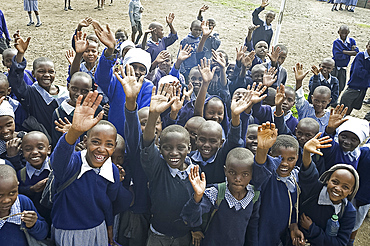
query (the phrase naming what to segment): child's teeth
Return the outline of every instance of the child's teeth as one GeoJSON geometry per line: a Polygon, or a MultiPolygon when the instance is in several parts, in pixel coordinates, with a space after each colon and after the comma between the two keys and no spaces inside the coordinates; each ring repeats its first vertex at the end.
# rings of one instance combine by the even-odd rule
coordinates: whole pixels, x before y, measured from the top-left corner
{"type": "Polygon", "coordinates": [[[175,162],[179,161],[179,159],[170,159],[171,162],[175,162]]]}

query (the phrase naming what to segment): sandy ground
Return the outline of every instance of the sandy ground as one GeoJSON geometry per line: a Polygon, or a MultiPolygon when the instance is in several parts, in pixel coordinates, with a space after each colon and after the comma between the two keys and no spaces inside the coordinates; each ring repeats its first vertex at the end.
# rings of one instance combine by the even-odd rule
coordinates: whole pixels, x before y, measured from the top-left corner
{"type": "MultiPolygon", "coordinates": [[[[28,36],[32,37],[30,45],[25,57],[29,62],[28,67],[31,71],[31,61],[40,56],[50,57],[55,63],[57,73],[56,80],[57,84],[65,85],[67,76],[67,61],[64,53],[71,48],[71,38],[79,21],[88,15],[104,25],[108,23],[113,30],[123,27],[130,33],[130,24],[127,12],[129,0],[114,0],[114,6],[107,6],[101,11],[95,10],[96,1],[78,0],[80,1],[71,0],[74,11],[64,11],[64,2],[60,0],[54,1],[39,0],[40,15],[43,25],[38,28],[33,26],[27,27],[28,19],[27,13],[23,9],[23,0],[1,0],[0,7],[4,13],[10,33],[14,33],[18,28],[24,37],[28,36]]],[[[331,4],[310,0],[287,0],[286,8],[279,42],[286,44],[290,51],[284,65],[289,71],[288,84],[294,83],[294,75],[291,68],[296,62],[303,63],[307,69],[314,65],[318,65],[323,58],[332,56],[331,49],[332,43],[338,36],[337,31],[340,25],[345,24],[349,25],[351,31],[350,36],[355,39],[360,50],[364,50],[367,42],[370,38],[370,26],[360,24],[370,24],[370,10],[366,9],[356,8],[354,13],[343,11],[331,12],[331,4]]],[[[235,61],[235,48],[243,44],[247,29],[251,22],[251,14],[256,5],[261,3],[256,0],[250,0],[250,4],[245,4],[240,0],[234,1],[242,4],[235,9],[228,4],[217,4],[217,0],[205,2],[192,0],[184,1],[159,0],[155,1],[141,0],[145,9],[142,22],[144,29],[148,26],[150,22],[156,21],[165,24],[165,16],[170,12],[174,12],[176,16],[174,26],[178,32],[180,40],[187,35],[191,21],[195,19],[199,8],[204,4],[208,4],[211,8],[203,16],[214,18],[217,22],[216,32],[220,33],[222,43],[220,48],[228,52],[230,62],[235,61]]],[[[356,245],[369,245],[370,220],[367,218],[357,237],[356,245]]],[[[359,117],[363,117],[370,107],[364,105],[361,111],[354,110],[352,114],[359,117]]],[[[270,8],[277,11],[280,9],[280,2],[275,0],[270,2],[270,8]]],[[[179,46],[179,40],[169,48],[170,52],[175,55],[179,46]]],[[[83,30],[88,33],[93,33],[92,26],[83,30]]],[[[274,20],[273,24],[274,30],[277,24],[274,20]]],[[[307,78],[304,83],[309,83],[307,78]]],[[[0,70],[4,70],[1,64],[0,70]]],[[[165,28],[166,33],[170,31],[165,28]]]]}

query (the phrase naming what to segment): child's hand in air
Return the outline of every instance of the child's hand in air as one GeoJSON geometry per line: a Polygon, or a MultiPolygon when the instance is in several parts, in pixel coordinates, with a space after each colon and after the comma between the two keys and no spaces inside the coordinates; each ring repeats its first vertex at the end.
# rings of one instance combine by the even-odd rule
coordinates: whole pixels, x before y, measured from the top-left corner
{"type": "Polygon", "coordinates": [[[203,171],[200,175],[199,172],[199,165],[197,165],[193,168],[191,168],[191,170],[189,174],[189,180],[194,190],[194,199],[196,203],[199,203],[201,200],[203,196],[204,192],[206,188],[206,179],[205,174],[203,171]]]}
{"type": "Polygon", "coordinates": [[[278,134],[277,133],[278,129],[276,128],[274,123],[271,123],[267,121],[268,122],[261,124],[263,125],[258,126],[258,134],[257,136],[258,148],[266,150],[270,149],[276,141],[277,136],[278,134]]]}

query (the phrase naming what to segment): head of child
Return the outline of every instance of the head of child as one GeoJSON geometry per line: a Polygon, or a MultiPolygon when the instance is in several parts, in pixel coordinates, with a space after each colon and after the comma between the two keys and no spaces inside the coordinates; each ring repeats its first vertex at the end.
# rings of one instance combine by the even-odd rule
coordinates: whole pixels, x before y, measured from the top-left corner
{"type": "Polygon", "coordinates": [[[279,65],[282,65],[284,62],[288,54],[288,50],[286,46],[282,44],[278,44],[274,47],[276,48],[279,47],[280,49],[280,51],[279,56],[277,61],[279,65]]]}
{"type": "Polygon", "coordinates": [[[101,120],[101,121],[89,130],[84,138],[84,142],[86,146],[86,159],[88,164],[93,168],[100,168],[105,162],[109,157],[111,157],[115,150],[116,146],[117,133],[116,129],[113,124],[105,120],[101,120]]]}
{"type": "Polygon", "coordinates": [[[260,41],[255,45],[255,49],[256,55],[257,56],[264,61],[268,52],[268,46],[267,42],[263,41],[260,41]]]}
{"type": "Polygon", "coordinates": [[[286,97],[282,105],[282,109],[283,109],[285,113],[288,113],[294,105],[295,103],[295,98],[296,94],[295,89],[291,88],[293,87],[286,86],[285,89],[285,95],[286,97]]]}
{"type": "Polygon", "coordinates": [[[51,146],[47,137],[44,133],[37,131],[33,131],[28,133],[23,137],[21,146],[22,150],[23,156],[27,162],[31,164],[31,166],[37,169],[43,168],[42,167],[44,162],[47,157],[51,152],[51,146]]]}
{"type": "Polygon", "coordinates": [[[117,42],[123,42],[127,40],[128,38],[127,32],[124,30],[126,29],[120,28],[115,32],[115,38],[117,42]]]}
{"type": "Polygon", "coordinates": [[[275,12],[271,11],[269,11],[266,13],[266,17],[265,15],[266,19],[265,20],[267,25],[270,25],[275,18],[275,12]]]}
{"type": "Polygon", "coordinates": [[[245,145],[246,149],[250,150],[253,154],[254,155],[256,154],[258,142],[257,143],[257,139],[258,125],[256,124],[251,124],[250,126],[249,124],[247,131],[245,141],[245,145]]]}
{"type": "Polygon", "coordinates": [[[5,97],[9,95],[11,91],[11,87],[9,85],[8,79],[6,75],[2,73],[0,73],[0,98],[4,96],[5,96],[5,97]]]}
{"type": "Polygon", "coordinates": [[[228,188],[233,195],[242,192],[246,192],[246,186],[248,185],[252,178],[253,169],[254,157],[253,153],[249,150],[244,148],[235,148],[230,151],[227,156],[224,168],[225,174],[227,180],[228,188]]]}
{"type": "Polygon", "coordinates": [[[149,25],[149,29],[154,30],[150,33],[152,34],[152,39],[156,41],[156,40],[161,39],[163,38],[164,34],[164,30],[162,24],[155,22],[154,22],[149,25]]]}
{"type": "Polygon", "coordinates": [[[227,75],[227,77],[230,81],[234,81],[232,80],[236,79],[236,75],[234,73],[235,68],[235,64],[234,63],[230,63],[227,67],[226,73],[227,75]]]}
{"type": "Polygon", "coordinates": [[[184,170],[187,168],[187,164],[185,163],[185,159],[190,151],[191,150],[189,133],[185,128],[179,125],[170,125],[163,130],[161,134],[160,139],[159,149],[161,154],[168,165],[172,168],[176,168],[180,170],[184,170]]]}
{"type": "Polygon", "coordinates": [[[125,146],[125,142],[123,138],[120,134],[117,134],[116,143],[116,147],[111,157],[112,162],[117,166],[121,166],[122,167],[124,162],[125,146]]]}
{"type": "Polygon", "coordinates": [[[160,63],[158,65],[158,69],[164,72],[166,73],[164,74],[169,74],[170,70],[171,72],[172,59],[172,55],[169,55],[171,56],[167,58],[160,63]]]}
{"type": "Polygon", "coordinates": [[[207,19],[208,24],[209,28],[209,29],[213,30],[216,26],[216,21],[212,18],[211,18],[207,19]]]}
{"type": "Polygon", "coordinates": [[[189,133],[191,146],[191,151],[195,151],[196,149],[196,143],[198,128],[206,121],[203,117],[199,116],[194,116],[187,121],[184,127],[189,133]]]}
{"type": "Polygon", "coordinates": [[[276,173],[281,177],[288,177],[294,168],[298,158],[299,145],[297,140],[293,137],[289,135],[279,135],[276,140],[274,144],[271,148],[271,156],[276,157],[281,157],[281,162],[277,169],[276,168],[276,173]]]}
{"type": "Polygon", "coordinates": [[[33,77],[37,80],[39,86],[46,90],[47,91],[49,91],[52,84],[55,78],[55,74],[56,74],[53,61],[50,59],[46,57],[42,57],[35,59],[33,63],[33,68],[32,73],[33,77]]]}
{"type": "Polygon", "coordinates": [[[121,53],[120,55],[123,59],[127,53],[130,49],[135,48],[135,44],[131,41],[129,40],[125,40],[127,41],[122,42],[120,46],[120,51],[121,53]]]}
{"type": "Polygon", "coordinates": [[[325,78],[329,78],[329,74],[331,73],[334,68],[335,64],[335,62],[332,58],[328,57],[323,59],[320,65],[321,71],[321,73],[325,78]]]}
{"type": "Polygon", "coordinates": [[[350,30],[348,26],[346,25],[341,25],[338,31],[338,33],[340,37],[340,38],[342,41],[346,41],[347,37],[350,32],[350,30]]]}
{"type": "Polygon", "coordinates": [[[209,120],[201,124],[201,125],[198,129],[198,133],[196,143],[197,150],[199,151],[203,159],[203,160],[207,160],[213,156],[214,155],[215,155],[219,148],[221,148],[223,144],[224,140],[222,137],[222,128],[220,124],[214,121],[210,120],[209,120]]]}
{"type": "Polygon", "coordinates": [[[69,93],[70,100],[68,102],[71,106],[75,107],[77,99],[80,95],[84,96],[82,100],[84,100],[89,92],[92,88],[92,80],[89,74],[88,74],[84,72],[76,72],[72,77],[69,84],[67,86],[69,93]]]}
{"type": "Polygon", "coordinates": [[[323,114],[327,106],[331,101],[331,91],[328,87],[324,86],[318,86],[314,91],[311,98],[313,107],[314,107],[315,113],[317,115],[323,114]]]}
{"type": "Polygon", "coordinates": [[[194,66],[189,72],[188,79],[189,83],[191,82],[193,86],[193,91],[195,95],[198,95],[198,93],[203,82],[203,79],[198,67],[199,66],[194,66]]]}
{"type": "Polygon", "coordinates": [[[202,34],[201,21],[197,20],[194,20],[191,24],[190,31],[191,29],[191,35],[195,38],[197,38],[202,34]]]}
{"type": "Polygon", "coordinates": [[[263,104],[266,105],[268,105],[272,107],[275,106],[275,102],[276,90],[274,88],[270,87],[268,89],[268,93],[267,97],[263,100],[263,104]]]}
{"type": "Polygon", "coordinates": [[[223,120],[225,115],[225,111],[224,104],[221,99],[217,97],[213,97],[205,104],[204,109],[204,118],[207,120],[211,120],[215,121],[220,124],[223,120]]]}
{"type": "Polygon", "coordinates": [[[0,217],[9,216],[10,212],[12,206],[16,200],[18,195],[18,186],[19,182],[18,182],[15,170],[10,166],[8,165],[0,165],[0,217]]]}
{"type": "Polygon", "coordinates": [[[150,66],[151,66],[151,57],[149,53],[139,48],[131,48],[126,54],[123,61],[123,65],[126,69],[126,64],[127,64],[131,65],[134,69],[135,75],[137,79],[138,82],[140,78],[140,77],[148,74],[150,66]]]}
{"type": "Polygon", "coordinates": [[[252,81],[257,83],[258,84],[263,82],[263,76],[266,69],[266,67],[265,66],[261,64],[258,64],[254,66],[253,67],[251,70],[251,75],[252,81]]]}
{"type": "Polygon", "coordinates": [[[337,128],[338,138],[338,142],[341,148],[344,152],[352,151],[356,149],[359,145],[361,143],[369,136],[369,125],[368,121],[349,116],[346,116],[348,120],[341,125],[337,128]]]}
{"type": "Polygon", "coordinates": [[[88,42],[88,46],[87,48],[82,55],[82,56],[84,60],[87,64],[95,64],[96,60],[97,61],[99,53],[99,43],[92,40],[89,40],[88,42]]]}
{"type": "Polygon", "coordinates": [[[0,139],[6,142],[14,138],[15,126],[14,115],[13,108],[9,103],[9,102],[4,100],[1,104],[0,107],[0,139]]]}
{"type": "Polygon", "coordinates": [[[6,68],[10,69],[10,68],[12,64],[12,59],[16,54],[17,56],[17,50],[14,48],[7,48],[9,49],[5,49],[2,54],[2,63],[6,68]]]}
{"type": "Polygon", "coordinates": [[[301,148],[303,148],[306,143],[307,142],[311,139],[319,132],[319,128],[320,128],[319,124],[315,119],[311,118],[304,118],[300,120],[295,130],[295,134],[301,148]]]}
{"type": "Polygon", "coordinates": [[[321,175],[320,179],[319,179],[322,183],[327,185],[327,191],[328,195],[333,204],[340,204],[343,199],[347,198],[348,200],[352,200],[355,196],[358,190],[359,186],[359,177],[357,172],[352,165],[344,164],[337,164],[332,167],[321,175]]]}
{"type": "MultiPolygon", "coordinates": [[[[149,114],[149,107],[144,107],[139,110],[138,111],[138,116],[141,128],[141,131],[144,132],[145,127],[148,120],[149,114]]],[[[162,122],[160,116],[157,120],[155,128],[155,134],[156,138],[155,142],[158,143],[159,136],[161,135],[162,129],[162,122]]]]}

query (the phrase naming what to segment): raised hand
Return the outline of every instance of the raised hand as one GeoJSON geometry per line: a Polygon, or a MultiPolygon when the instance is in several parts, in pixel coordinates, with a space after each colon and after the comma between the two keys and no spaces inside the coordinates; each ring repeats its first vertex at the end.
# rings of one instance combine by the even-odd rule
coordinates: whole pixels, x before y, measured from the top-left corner
{"type": "Polygon", "coordinates": [[[272,67],[268,70],[266,69],[263,76],[263,85],[268,86],[266,87],[270,87],[277,79],[277,76],[275,76],[277,72],[276,68],[272,67]]]}
{"type": "Polygon", "coordinates": [[[212,58],[214,61],[218,63],[221,68],[225,68],[226,66],[226,60],[223,56],[221,52],[216,52],[216,51],[212,49],[212,58]]]}
{"type": "Polygon", "coordinates": [[[247,51],[247,47],[245,46],[241,46],[238,51],[238,48],[236,48],[236,61],[241,61],[241,60],[247,51]]]}
{"type": "Polygon", "coordinates": [[[311,68],[313,68],[311,70],[314,74],[315,75],[319,75],[320,71],[321,73],[322,68],[318,69],[314,64],[311,68]]]}
{"type": "Polygon", "coordinates": [[[185,97],[183,94],[182,98],[180,98],[181,94],[181,86],[178,81],[175,86],[174,84],[172,87],[173,92],[172,93],[171,99],[174,98],[174,102],[171,105],[171,115],[174,116],[170,118],[175,119],[176,119],[178,113],[182,107],[185,99],[185,97]]]}
{"type": "Polygon", "coordinates": [[[252,32],[258,28],[259,27],[261,26],[259,25],[252,25],[248,27],[248,32],[252,32]]]}
{"type": "Polygon", "coordinates": [[[155,60],[156,63],[159,64],[163,62],[167,59],[170,59],[171,55],[170,54],[167,50],[162,50],[158,55],[155,60]]]}
{"type": "Polygon", "coordinates": [[[306,71],[306,73],[303,69],[303,65],[299,63],[298,62],[294,68],[293,66],[293,70],[295,74],[296,86],[296,90],[297,90],[302,86],[302,82],[303,80],[306,76],[308,74],[309,70],[306,71]]]}
{"type": "Polygon", "coordinates": [[[208,5],[204,5],[200,8],[200,12],[204,12],[209,9],[209,6],[208,5]]]}
{"type": "Polygon", "coordinates": [[[116,41],[114,35],[111,31],[107,23],[106,28],[108,30],[104,30],[101,26],[100,23],[94,20],[93,19],[92,24],[96,35],[102,43],[106,46],[111,49],[114,49],[116,44],[116,41]]]}
{"type": "Polygon", "coordinates": [[[193,86],[191,82],[189,82],[187,90],[185,86],[183,89],[183,95],[185,98],[185,100],[190,101],[191,95],[193,92],[193,86]]]}
{"type": "Polygon", "coordinates": [[[173,21],[175,17],[175,14],[173,13],[168,13],[170,14],[166,17],[166,21],[168,25],[172,25],[173,21]]]}
{"type": "Polygon", "coordinates": [[[268,0],[262,0],[261,7],[265,8],[265,7],[269,5],[268,0]]]}
{"type": "Polygon", "coordinates": [[[255,81],[252,86],[251,88],[248,84],[247,90],[250,90],[252,96],[250,100],[254,104],[261,102],[263,99],[267,97],[267,95],[262,95],[265,91],[267,88],[265,85],[264,87],[262,83],[257,84],[259,85],[257,87],[255,81]]]}
{"type": "Polygon", "coordinates": [[[191,56],[193,49],[189,44],[186,44],[183,48],[180,44],[180,47],[177,59],[183,61],[187,59],[191,56]]]}
{"type": "Polygon", "coordinates": [[[14,35],[13,34],[15,44],[14,45],[18,52],[19,53],[24,54],[28,47],[29,43],[31,39],[31,37],[28,37],[25,42],[20,35],[20,33],[18,29],[14,35]]]}
{"type": "Polygon", "coordinates": [[[306,143],[304,146],[304,151],[306,151],[310,153],[317,154],[321,156],[323,155],[323,153],[319,151],[319,149],[332,147],[331,146],[331,144],[327,144],[333,141],[332,140],[329,136],[327,136],[320,138],[321,134],[322,133],[318,133],[315,137],[306,142],[306,143]]]}
{"type": "Polygon", "coordinates": [[[172,94],[172,85],[168,83],[164,84],[160,84],[157,93],[156,91],[156,87],[154,86],[152,90],[152,95],[149,109],[150,113],[154,113],[159,114],[163,113],[168,107],[170,107],[173,102],[174,102],[175,98],[170,99],[172,94]]]}
{"type": "Polygon", "coordinates": [[[201,24],[202,32],[202,37],[206,38],[207,37],[211,34],[212,30],[212,29],[209,28],[209,23],[204,21],[203,20],[201,24]]]}
{"type": "Polygon", "coordinates": [[[91,17],[87,17],[83,19],[79,22],[78,27],[77,29],[79,30],[83,27],[87,27],[92,24],[93,20],[91,17]]]}
{"type": "Polygon", "coordinates": [[[279,87],[277,87],[275,99],[275,105],[278,106],[278,105],[281,106],[286,98],[285,91],[285,87],[282,83],[279,87]]]}
{"type": "Polygon", "coordinates": [[[204,238],[204,234],[200,231],[191,231],[192,237],[192,244],[195,246],[200,246],[201,240],[204,238]]]}
{"type": "Polygon", "coordinates": [[[326,128],[326,132],[329,134],[334,134],[334,133],[336,129],[337,128],[346,121],[349,119],[344,118],[348,109],[348,107],[345,107],[345,109],[343,103],[342,105],[338,105],[334,108],[336,109],[331,109],[330,114],[329,120],[328,124],[326,128]]]}
{"type": "Polygon", "coordinates": [[[216,69],[216,67],[215,67],[211,70],[210,66],[211,64],[210,60],[204,58],[200,60],[200,66],[198,63],[198,67],[200,72],[203,79],[203,83],[208,84],[209,84],[213,77],[216,69]]]}
{"type": "Polygon", "coordinates": [[[281,51],[280,47],[276,47],[276,49],[273,45],[272,48],[271,54],[267,53],[269,54],[267,54],[270,59],[272,63],[276,63],[278,59],[281,52],[281,51]]]}
{"type": "MultiPolygon", "coordinates": [[[[127,64],[125,70],[121,64],[120,68],[121,76],[116,72],[114,74],[121,84],[125,93],[126,99],[126,101],[133,101],[135,106],[135,104],[136,100],[139,93],[143,84],[144,76],[140,76],[139,82],[135,76],[135,72],[134,69],[131,65],[127,64]]],[[[134,108],[135,109],[130,109],[132,110],[136,109],[134,108]]]]}
{"type": "Polygon", "coordinates": [[[55,125],[55,129],[59,132],[65,133],[68,132],[72,125],[72,124],[68,119],[67,117],[64,117],[64,122],[62,118],[59,118],[58,121],[56,119],[54,122],[56,126],[55,125]]]}
{"type": "Polygon", "coordinates": [[[253,61],[255,57],[255,51],[251,51],[248,55],[244,54],[242,57],[241,62],[243,66],[247,68],[251,66],[253,61]]]}
{"type": "Polygon", "coordinates": [[[267,150],[271,148],[275,142],[278,134],[278,129],[276,128],[274,123],[271,123],[267,121],[268,122],[261,124],[263,125],[258,126],[258,132],[257,136],[258,148],[262,149],[267,150]]]}
{"type": "Polygon", "coordinates": [[[70,65],[72,65],[75,55],[74,51],[71,49],[69,50],[67,50],[65,56],[68,61],[70,65]]]}
{"type": "Polygon", "coordinates": [[[239,95],[235,95],[233,96],[230,108],[231,108],[231,114],[235,116],[238,116],[244,111],[252,105],[252,101],[251,100],[252,94],[250,90],[246,90],[248,91],[245,93],[240,97],[239,95]]]}
{"type": "Polygon", "coordinates": [[[12,139],[7,141],[6,143],[6,147],[7,157],[12,157],[16,156],[19,152],[21,148],[22,139],[20,138],[14,138],[12,139]]]}
{"type": "Polygon", "coordinates": [[[81,53],[85,52],[85,51],[88,47],[88,41],[86,39],[86,33],[82,33],[81,31],[77,31],[76,34],[75,36],[74,34],[75,46],[76,53],[81,53]]]}
{"type": "Polygon", "coordinates": [[[203,196],[204,192],[206,188],[206,179],[205,174],[203,171],[200,176],[199,173],[199,165],[197,165],[193,168],[191,168],[189,175],[189,180],[194,190],[194,196],[195,202],[199,203],[201,200],[203,196]]]}
{"type": "Polygon", "coordinates": [[[27,228],[30,228],[34,226],[38,218],[37,215],[38,214],[34,211],[23,211],[22,215],[21,216],[21,221],[24,223],[27,228]]]}

